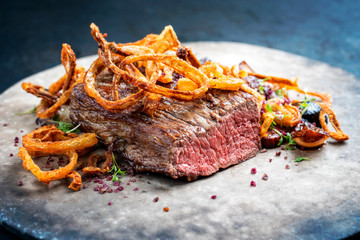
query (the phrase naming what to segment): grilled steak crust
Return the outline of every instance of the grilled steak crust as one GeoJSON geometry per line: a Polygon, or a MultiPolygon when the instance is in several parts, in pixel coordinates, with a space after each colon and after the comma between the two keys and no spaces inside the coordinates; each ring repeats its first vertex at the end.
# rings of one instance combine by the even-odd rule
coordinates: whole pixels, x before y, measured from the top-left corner
{"type": "Polygon", "coordinates": [[[74,124],[80,124],[85,132],[94,132],[107,146],[111,145],[125,157],[132,162],[134,169],[139,172],[147,171],[164,173],[174,178],[185,177],[189,180],[193,180],[200,176],[208,176],[219,170],[244,161],[256,155],[260,147],[259,126],[259,113],[256,102],[252,95],[239,91],[227,91],[210,89],[203,98],[194,101],[184,102],[170,99],[163,97],[152,118],[141,112],[141,103],[126,111],[115,113],[105,110],[92,98],[87,95],[83,84],[79,84],[72,90],[71,101],[71,118],[74,124]]]}

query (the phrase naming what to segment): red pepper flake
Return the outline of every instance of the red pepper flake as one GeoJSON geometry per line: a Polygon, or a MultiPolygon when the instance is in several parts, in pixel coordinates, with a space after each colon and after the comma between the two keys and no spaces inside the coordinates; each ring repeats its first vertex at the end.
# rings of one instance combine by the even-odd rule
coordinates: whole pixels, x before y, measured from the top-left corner
{"type": "Polygon", "coordinates": [[[212,195],[211,198],[212,199],[214,200],[218,197],[216,195],[212,195]]]}
{"type": "Polygon", "coordinates": [[[116,189],[119,191],[123,191],[124,189],[124,187],[120,186],[116,189]]]}
{"type": "Polygon", "coordinates": [[[150,181],[147,181],[147,184],[151,184],[150,181]]]}
{"type": "Polygon", "coordinates": [[[153,200],[153,202],[158,202],[159,201],[159,197],[155,197],[153,200]]]}
{"type": "Polygon", "coordinates": [[[269,177],[268,176],[265,172],[262,178],[262,180],[267,181],[269,177]]]}
{"type": "Polygon", "coordinates": [[[138,188],[134,188],[133,191],[138,191],[140,189],[138,188]]]}
{"type": "Polygon", "coordinates": [[[127,182],[127,185],[130,185],[130,182],[127,182]]]}
{"type": "Polygon", "coordinates": [[[291,166],[287,165],[286,164],[285,169],[290,169],[290,167],[291,166]]]}
{"type": "Polygon", "coordinates": [[[128,181],[132,182],[136,182],[136,179],[132,178],[128,181]]]}
{"type": "Polygon", "coordinates": [[[275,155],[277,156],[280,156],[281,154],[281,152],[279,151],[278,152],[277,151],[275,155]]]}
{"type": "Polygon", "coordinates": [[[25,131],[21,130],[19,131],[22,133],[25,131]]]}
{"type": "Polygon", "coordinates": [[[116,189],[115,188],[114,193],[117,193],[119,191],[116,189]]]}
{"type": "Polygon", "coordinates": [[[272,162],[272,159],[269,159],[269,162],[272,162]]]}
{"type": "Polygon", "coordinates": [[[119,181],[115,181],[114,180],[113,185],[118,186],[120,185],[120,182],[119,181]]]}
{"type": "Polygon", "coordinates": [[[284,159],[287,160],[288,158],[288,156],[285,156],[284,159]]]}
{"type": "Polygon", "coordinates": [[[108,205],[112,205],[112,202],[110,201],[109,200],[108,205]]]}
{"type": "Polygon", "coordinates": [[[109,35],[106,33],[104,33],[103,36],[105,38],[109,35]]]}
{"type": "Polygon", "coordinates": [[[97,181],[99,184],[103,184],[103,179],[102,181],[101,179],[97,181]]]}
{"type": "Polygon", "coordinates": [[[18,186],[23,186],[23,182],[21,181],[19,181],[18,184],[18,186]]]}
{"type": "Polygon", "coordinates": [[[87,185],[85,183],[82,188],[85,189],[87,188],[87,185]]]}
{"type": "Polygon", "coordinates": [[[3,126],[4,127],[8,126],[8,124],[6,123],[4,123],[3,126]]]}
{"type": "Polygon", "coordinates": [[[11,152],[9,156],[9,157],[13,157],[14,156],[11,152]]]}
{"type": "Polygon", "coordinates": [[[113,191],[113,189],[109,188],[107,191],[108,193],[112,193],[113,191]]]}
{"type": "Polygon", "coordinates": [[[251,170],[251,174],[256,174],[257,172],[256,168],[252,168],[251,170]]]}
{"type": "Polygon", "coordinates": [[[99,191],[100,187],[98,186],[97,186],[92,190],[97,191],[99,191]]]}
{"type": "Polygon", "coordinates": [[[255,181],[251,181],[250,184],[250,186],[255,187],[256,187],[256,182],[255,181]]]}
{"type": "Polygon", "coordinates": [[[164,207],[163,210],[165,212],[169,212],[169,208],[168,207],[164,207]]]}
{"type": "Polygon", "coordinates": [[[124,197],[125,198],[127,198],[126,194],[124,197]]]}
{"type": "Polygon", "coordinates": [[[19,143],[19,137],[15,137],[14,141],[15,145],[17,143],[19,143]]]}

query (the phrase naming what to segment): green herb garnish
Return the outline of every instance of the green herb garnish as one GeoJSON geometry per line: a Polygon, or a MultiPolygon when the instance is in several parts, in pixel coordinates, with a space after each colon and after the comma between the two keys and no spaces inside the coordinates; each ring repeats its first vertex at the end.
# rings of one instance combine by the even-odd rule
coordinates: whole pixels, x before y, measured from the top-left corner
{"type": "Polygon", "coordinates": [[[57,124],[57,128],[62,131],[66,133],[72,133],[70,132],[80,133],[79,129],[78,129],[81,125],[82,124],[78,124],[77,127],[70,123],[60,121],[60,119],[59,115],[56,114],[52,119],[51,122],[53,122],[57,124]]]}
{"type": "Polygon", "coordinates": [[[305,92],[305,97],[303,101],[300,102],[302,103],[298,106],[302,109],[301,114],[302,115],[306,112],[310,105],[310,102],[313,102],[317,99],[313,98],[309,99],[307,94],[305,92]]]}
{"type": "Polygon", "coordinates": [[[112,182],[113,181],[119,181],[120,183],[120,180],[118,176],[118,174],[122,175],[123,176],[125,175],[125,171],[122,171],[119,167],[116,161],[114,154],[112,153],[113,160],[113,164],[111,169],[107,172],[113,172],[112,182]]]}
{"type": "Polygon", "coordinates": [[[280,97],[283,98],[284,98],[284,93],[285,89],[283,88],[281,89],[279,89],[275,91],[275,94],[280,97]]]}
{"type": "Polygon", "coordinates": [[[14,114],[16,115],[24,115],[34,113],[36,113],[36,105],[34,108],[28,111],[17,113],[14,114]]]}
{"type": "Polygon", "coordinates": [[[258,79],[259,85],[260,85],[259,88],[259,92],[260,94],[264,94],[264,82],[270,79],[271,78],[265,78],[263,79],[258,79]]]}
{"type": "Polygon", "coordinates": [[[280,137],[280,139],[278,145],[279,147],[286,139],[287,143],[285,147],[286,150],[292,150],[296,149],[293,147],[297,144],[296,143],[292,138],[290,133],[288,131],[286,135],[284,135],[279,131],[275,129],[273,129],[280,137]]]}
{"type": "Polygon", "coordinates": [[[303,157],[299,157],[295,159],[295,162],[300,162],[305,160],[310,161],[312,160],[309,158],[303,157]]]}
{"type": "Polygon", "coordinates": [[[266,106],[267,113],[268,112],[272,113],[273,111],[272,107],[268,104],[266,106]]]}

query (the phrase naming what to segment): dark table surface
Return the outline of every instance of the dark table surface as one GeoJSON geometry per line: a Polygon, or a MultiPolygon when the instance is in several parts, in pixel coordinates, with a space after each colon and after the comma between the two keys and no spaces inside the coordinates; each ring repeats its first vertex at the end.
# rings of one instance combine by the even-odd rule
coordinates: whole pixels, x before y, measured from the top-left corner
{"type": "MultiPolygon", "coordinates": [[[[249,1],[242,0],[220,1],[209,0],[205,1],[143,1],[139,0],[131,1],[61,1],[49,0],[45,1],[6,0],[0,7],[0,48],[0,94],[18,81],[30,75],[54,66],[60,64],[60,51],[62,42],[70,44],[78,58],[90,55],[96,54],[97,45],[90,35],[89,25],[92,21],[100,27],[101,31],[109,34],[108,41],[129,42],[137,40],[149,33],[159,33],[165,25],[172,24],[181,42],[198,41],[228,41],[243,42],[278,49],[293,53],[326,63],[345,70],[360,78],[360,1],[355,0],[341,1],[320,0],[316,1],[307,0],[299,1],[292,0],[284,1],[279,0],[265,1],[261,0],[249,1]]],[[[16,236],[7,231],[8,227],[1,223],[0,232],[0,239],[12,239],[16,236]]]]}

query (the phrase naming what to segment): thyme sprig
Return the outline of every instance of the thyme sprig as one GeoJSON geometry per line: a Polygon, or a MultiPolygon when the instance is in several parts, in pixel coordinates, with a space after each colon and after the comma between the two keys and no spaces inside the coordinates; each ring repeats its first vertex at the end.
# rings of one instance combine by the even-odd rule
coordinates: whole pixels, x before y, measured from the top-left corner
{"type": "Polygon", "coordinates": [[[14,114],[16,115],[24,115],[29,114],[36,113],[36,105],[34,108],[28,111],[17,113],[14,114]]]}
{"type": "Polygon", "coordinates": [[[123,176],[125,175],[125,171],[122,171],[118,165],[115,158],[114,153],[112,153],[113,160],[113,164],[111,169],[107,172],[113,172],[113,174],[112,181],[116,181],[120,182],[120,180],[118,176],[119,173],[122,177],[123,176]]]}
{"type": "Polygon", "coordinates": [[[303,157],[299,157],[294,160],[296,162],[300,162],[305,160],[310,161],[312,160],[309,158],[303,157]]]}

